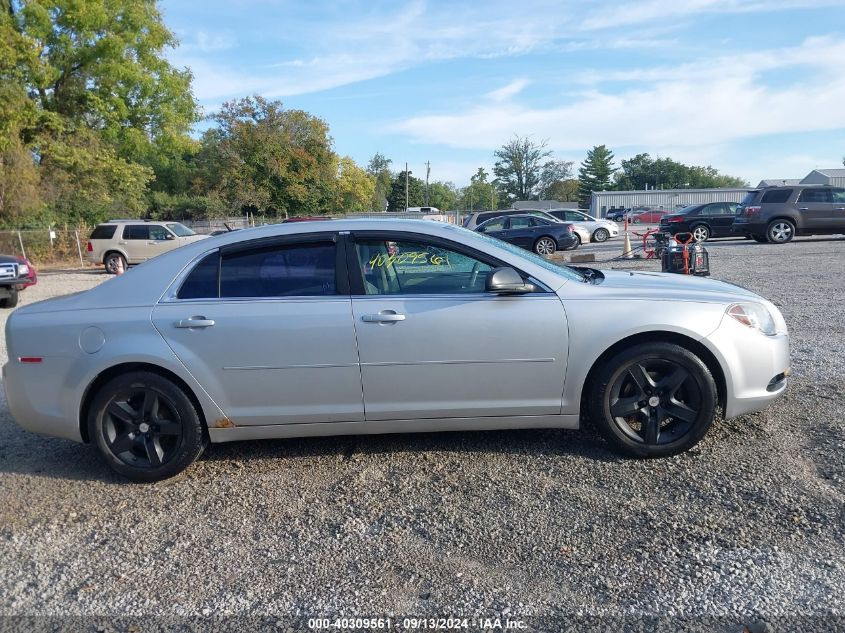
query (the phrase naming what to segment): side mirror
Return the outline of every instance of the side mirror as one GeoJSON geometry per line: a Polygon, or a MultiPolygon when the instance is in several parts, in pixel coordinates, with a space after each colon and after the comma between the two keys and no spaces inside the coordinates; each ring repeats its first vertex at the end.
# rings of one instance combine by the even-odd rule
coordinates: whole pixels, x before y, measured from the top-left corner
{"type": "Polygon", "coordinates": [[[166,240],[174,240],[175,238],[175,236],[173,234],[167,233],[165,237],[166,240]]]}
{"type": "Polygon", "coordinates": [[[486,232],[486,227],[482,226],[483,227],[478,227],[476,230],[477,232],[482,233],[486,232]]]}
{"type": "Polygon", "coordinates": [[[517,271],[509,267],[498,267],[491,270],[487,277],[485,287],[485,291],[501,294],[523,294],[532,292],[536,290],[536,285],[525,281],[517,271]]]}

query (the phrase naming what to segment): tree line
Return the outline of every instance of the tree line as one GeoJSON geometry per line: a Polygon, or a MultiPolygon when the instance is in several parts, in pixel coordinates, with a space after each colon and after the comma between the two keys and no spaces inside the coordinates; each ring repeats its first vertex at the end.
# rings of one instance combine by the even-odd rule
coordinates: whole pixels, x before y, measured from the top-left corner
{"type": "Polygon", "coordinates": [[[614,166],[612,153],[603,145],[592,148],[575,176],[573,162],[553,159],[546,142],[515,136],[495,151],[492,173],[480,167],[464,188],[442,181],[429,182],[402,170],[393,170],[391,160],[379,152],[364,166],[336,152],[327,122],[305,111],[285,108],[282,103],[255,95],[227,102],[216,112],[204,117],[191,91],[191,71],[174,67],[166,60],[165,51],[179,44],[162,19],[156,0],[0,0],[0,226],[30,227],[82,222],[94,223],[109,217],[204,218],[251,213],[271,218],[324,213],[403,210],[407,206],[433,206],[445,210],[477,210],[509,207],[515,200],[550,198],[565,201],[579,199],[585,207],[592,191],[614,188],[726,186],[745,183],[708,167],[692,167],[644,153],[614,166]],[[198,138],[191,133],[202,120],[208,127],[198,138]]]}

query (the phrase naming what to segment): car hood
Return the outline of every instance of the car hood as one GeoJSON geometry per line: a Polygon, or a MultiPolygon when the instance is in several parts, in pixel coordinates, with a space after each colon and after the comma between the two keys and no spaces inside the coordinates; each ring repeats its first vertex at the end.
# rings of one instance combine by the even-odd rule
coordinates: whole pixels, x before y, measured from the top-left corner
{"type": "Polygon", "coordinates": [[[209,238],[209,235],[200,234],[196,234],[191,236],[186,236],[177,238],[186,243],[191,242],[195,242],[200,240],[209,238]]]}
{"type": "Polygon", "coordinates": [[[745,300],[752,300],[758,302],[767,302],[762,297],[740,286],[722,281],[682,274],[632,271],[621,271],[603,270],[604,279],[599,284],[582,284],[593,289],[604,298],[655,300],[676,300],[699,301],[711,303],[729,303],[745,300]]]}

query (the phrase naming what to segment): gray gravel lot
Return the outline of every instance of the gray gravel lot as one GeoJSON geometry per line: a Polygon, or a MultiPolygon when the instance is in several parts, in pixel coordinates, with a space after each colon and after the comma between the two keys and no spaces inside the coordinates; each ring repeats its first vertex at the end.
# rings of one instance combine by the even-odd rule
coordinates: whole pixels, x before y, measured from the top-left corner
{"type": "MultiPolygon", "coordinates": [[[[742,284],[779,304],[791,328],[794,377],[784,398],[764,412],[719,423],[694,451],[672,459],[637,461],[617,458],[594,433],[555,431],[458,433],[265,441],[214,446],[180,479],[153,485],[130,484],[113,475],[91,447],[24,433],[0,404],[0,615],[130,616],[112,625],[126,631],[147,614],[175,620],[146,620],[141,630],[189,616],[256,616],[265,625],[296,626],[289,616],[410,615],[523,618],[537,630],[577,630],[601,623],[611,630],[691,630],[696,622],[705,630],[741,630],[810,631],[845,630],[845,380],[845,239],[803,239],[780,247],[737,240],[708,243],[713,277],[742,284]]],[[[87,288],[104,280],[104,275],[78,273],[42,276],[37,286],[21,295],[26,302],[87,288]]],[[[611,256],[621,249],[620,240],[581,249],[611,256]]],[[[658,267],[655,262],[628,262],[618,266],[658,267]]]]}

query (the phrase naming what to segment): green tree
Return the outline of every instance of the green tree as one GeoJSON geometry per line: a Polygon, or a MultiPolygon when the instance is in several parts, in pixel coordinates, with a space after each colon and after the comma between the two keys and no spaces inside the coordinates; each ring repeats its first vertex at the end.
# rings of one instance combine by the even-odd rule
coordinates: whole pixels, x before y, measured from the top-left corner
{"type": "Polygon", "coordinates": [[[579,205],[583,208],[589,208],[592,192],[603,191],[611,188],[613,174],[617,170],[613,166],[614,155],[604,144],[592,148],[588,153],[579,170],[579,205]]]}
{"type": "Polygon", "coordinates": [[[742,179],[721,174],[713,167],[689,166],[668,158],[652,158],[648,153],[642,153],[621,162],[621,169],[615,174],[616,188],[622,190],[641,190],[648,187],[665,189],[686,188],[741,187],[748,184],[742,179]]]}
{"type": "Polygon", "coordinates": [[[562,190],[562,183],[573,178],[573,161],[551,160],[543,164],[540,173],[540,178],[538,186],[540,197],[544,199],[558,199],[562,201],[567,201],[567,198],[558,198],[554,195],[562,190]]]}
{"type": "Polygon", "coordinates": [[[392,174],[390,170],[390,165],[392,161],[380,153],[376,153],[370,160],[367,167],[367,171],[374,179],[374,189],[371,207],[373,211],[380,212],[385,211],[387,207],[387,198],[391,190],[392,174]]]}
{"type": "MultiPolygon", "coordinates": [[[[406,206],[406,197],[405,193],[406,181],[406,173],[404,170],[396,174],[391,184],[391,189],[387,199],[389,212],[401,212],[405,210],[406,206]]],[[[412,207],[421,206],[425,206],[425,184],[421,179],[411,176],[408,171],[408,202],[407,206],[412,207]]]]}
{"type": "Polygon", "coordinates": [[[458,202],[461,209],[477,211],[484,210],[491,210],[497,208],[499,196],[495,186],[492,182],[488,182],[488,175],[484,168],[479,167],[476,173],[471,177],[469,186],[464,188],[461,192],[461,196],[458,202]]]}
{"type": "Polygon", "coordinates": [[[454,184],[450,182],[442,182],[436,181],[429,184],[429,194],[431,206],[438,208],[442,211],[453,210],[457,208],[458,196],[458,192],[454,184]]]}
{"type": "Polygon", "coordinates": [[[527,200],[534,196],[540,183],[541,162],[551,155],[551,151],[546,150],[547,141],[535,142],[529,137],[520,137],[516,134],[512,139],[494,152],[495,162],[493,170],[499,184],[499,189],[506,201],[527,200]]]}
{"type": "Polygon", "coordinates": [[[371,210],[375,187],[376,179],[356,164],[352,158],[345,156],[339,160],[336,194],[334,210],[338,212],[365,212],[371,210]]]}
{"type": "Polygon", "coordinates": [[[325,121],[300,110],[285,110],[280,102],[255,96],[224,103],[220,111],[211,117],[217,124],[217,128],[207,132],[203,141],[206,152],[201,158],[211,182],[216,182],[216,191],[235,210],[247,209],[271,216],[310,215],[324,212],[332,206],[336,194],[337,161],[325,121]]]}

